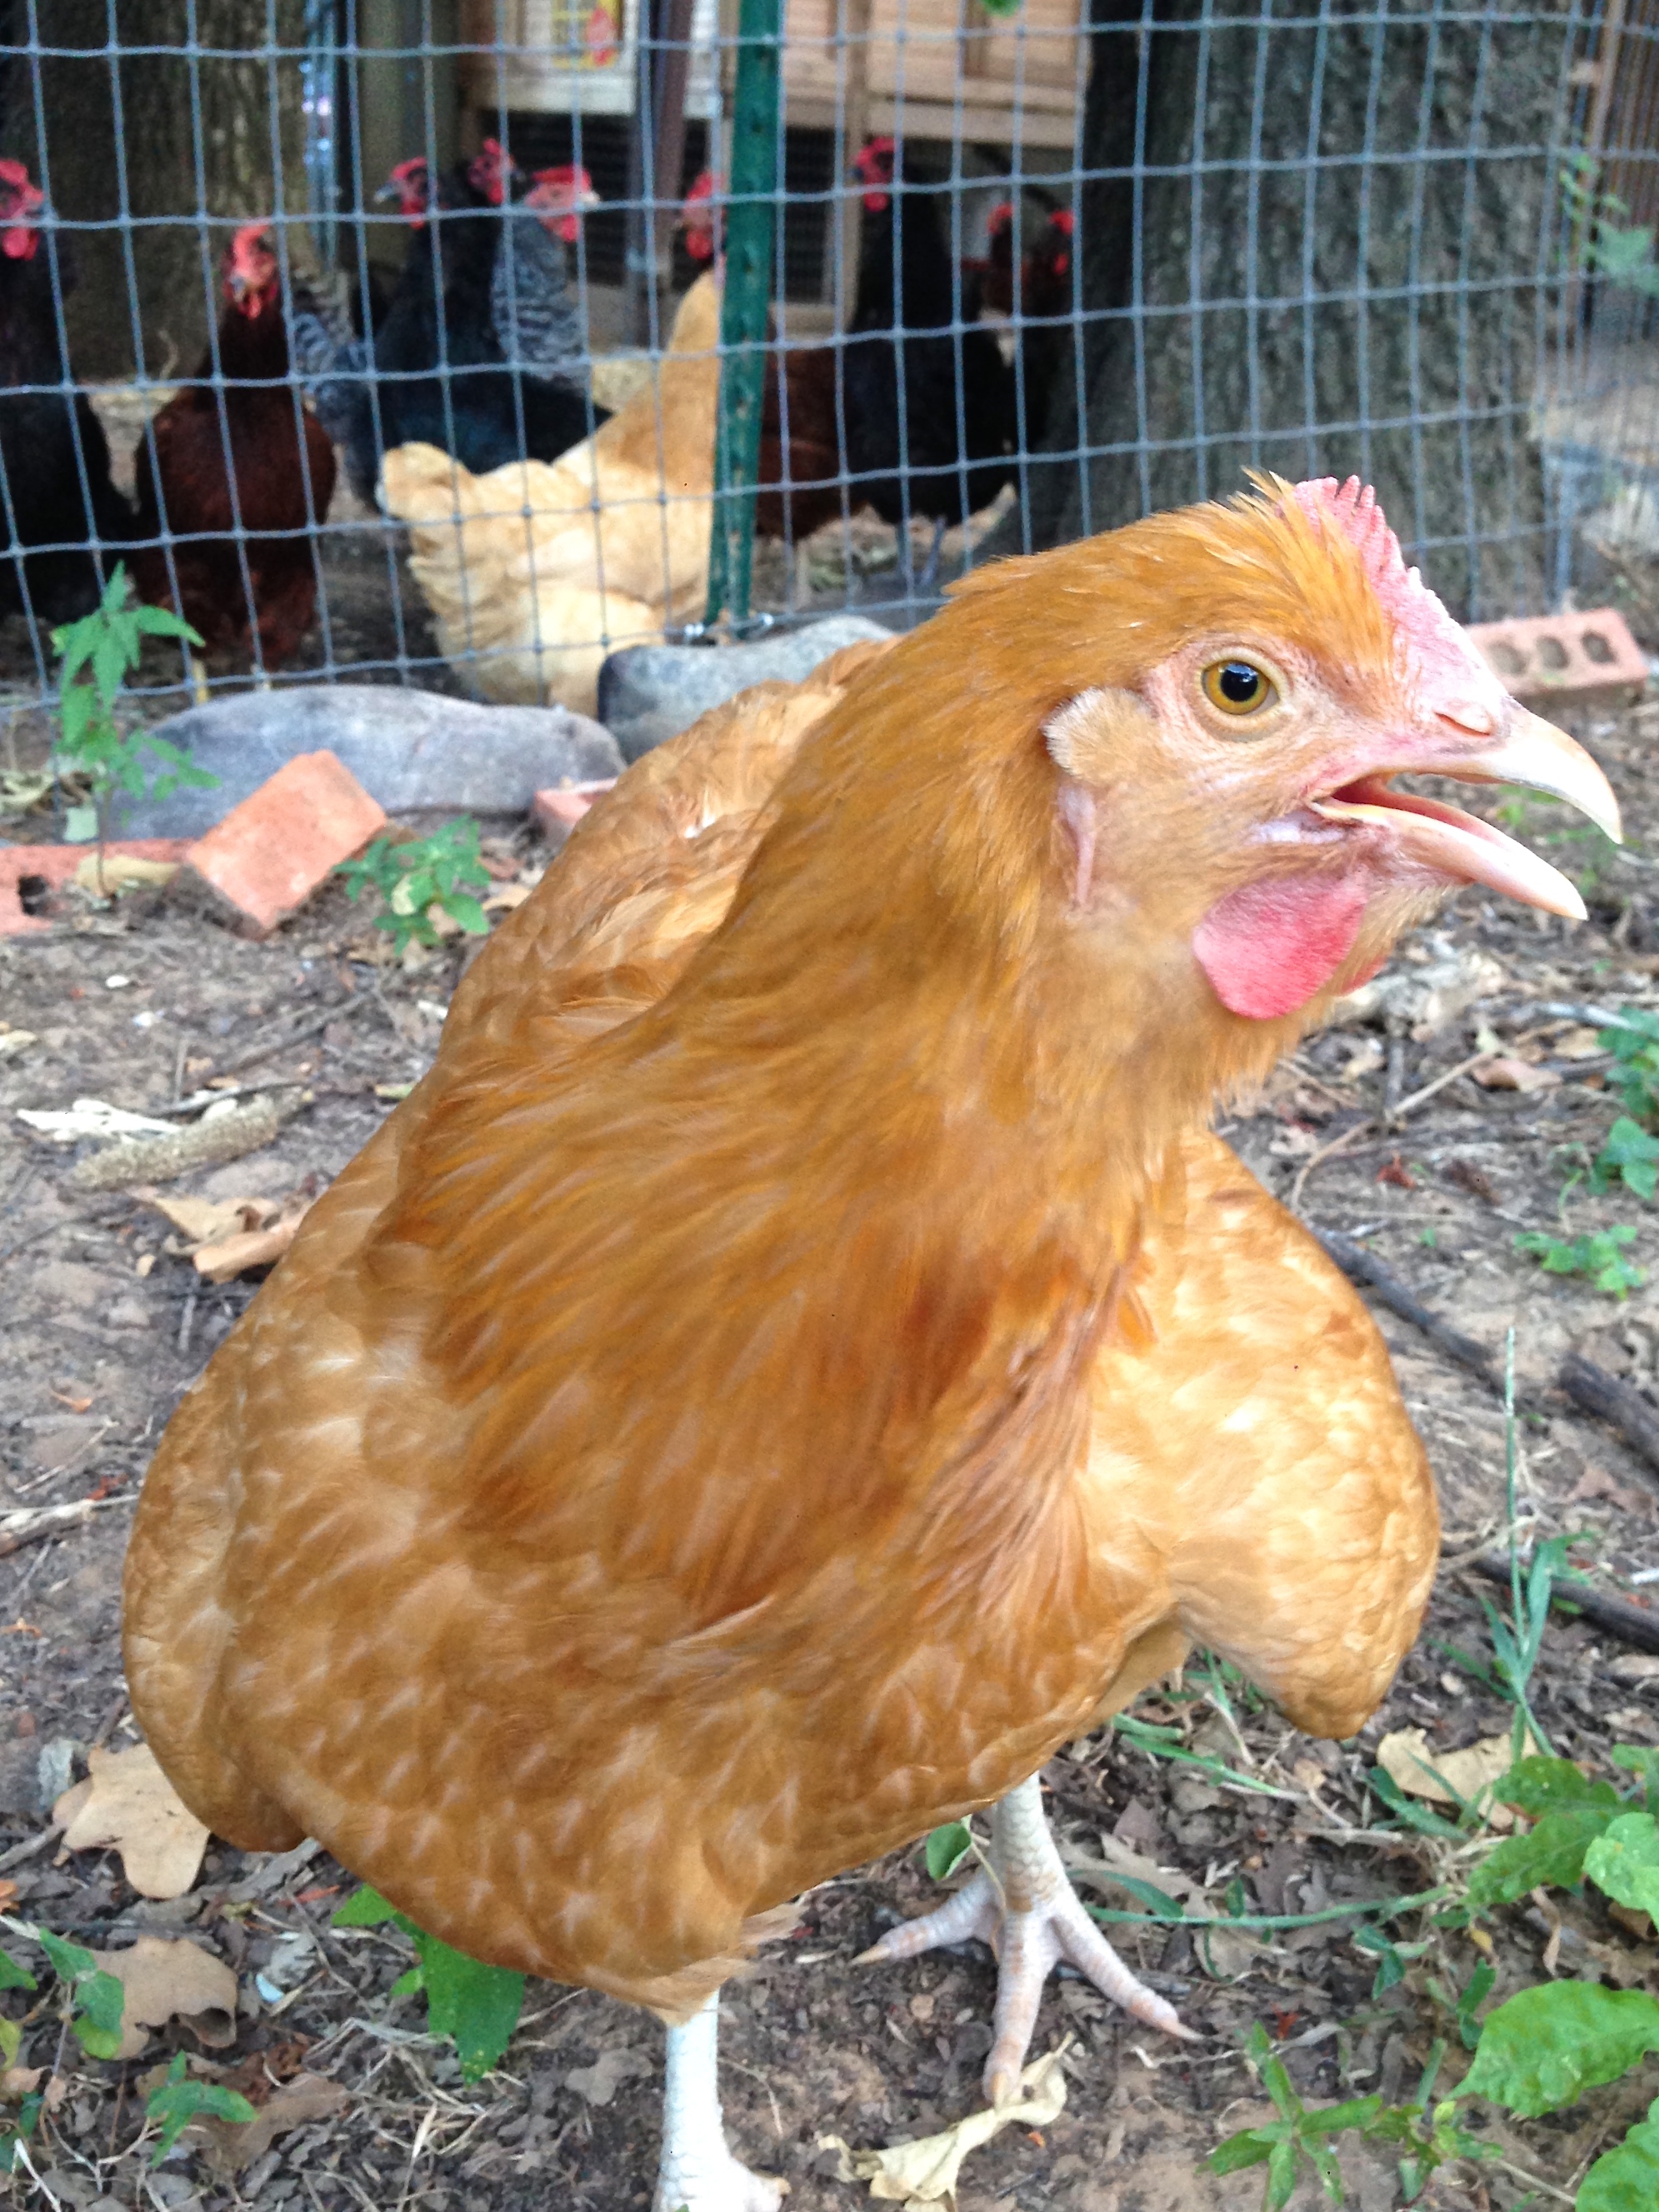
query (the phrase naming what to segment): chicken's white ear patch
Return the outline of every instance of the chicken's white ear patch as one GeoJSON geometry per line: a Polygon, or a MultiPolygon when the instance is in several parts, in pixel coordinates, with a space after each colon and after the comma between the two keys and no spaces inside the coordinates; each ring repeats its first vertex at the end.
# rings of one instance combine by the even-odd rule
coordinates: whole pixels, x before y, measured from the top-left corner
{"type": "Polygon", "coordinates": [[[1042,731],[1049,757],[1063,772],[1086,784],[1103,784],[1122,768],[1124,750],[1132,740],[1149,735],[1156,719],[1148,705],[1135,693],[1118,688],[1096,687],[1083,692],[1050,716],[1042,731]]]}

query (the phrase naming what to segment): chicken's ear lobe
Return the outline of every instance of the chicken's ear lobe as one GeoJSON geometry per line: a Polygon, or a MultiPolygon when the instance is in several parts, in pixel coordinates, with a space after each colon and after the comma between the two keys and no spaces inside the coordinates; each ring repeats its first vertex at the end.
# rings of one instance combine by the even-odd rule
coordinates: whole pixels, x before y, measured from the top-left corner
{"type": "Polygon", "coordinates": [[[1050,757],[1063,773],[1085,784],[1097,786],[1110,782],[1121,770],[1133,748],[1151,736],[1157,718],[1138,693],[1117,688],[1096,687],[1081,693],[1048,718],[1042,732],[1050,757]]]}

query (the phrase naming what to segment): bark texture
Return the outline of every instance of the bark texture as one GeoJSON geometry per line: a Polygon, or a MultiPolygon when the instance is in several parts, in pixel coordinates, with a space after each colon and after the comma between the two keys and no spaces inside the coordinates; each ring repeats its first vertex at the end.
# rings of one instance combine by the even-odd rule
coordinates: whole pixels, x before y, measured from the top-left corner
{"type": "Polygon", "coordinates": [[[1073,374],[1051,420],[1051,463],[1031,467],[1024,520],[1012,514],[992,551],[1047,546],[1159,508],[1237,489],[1246,466],[1370,477],[1407,546],[1457,613],[1481,618],[1539,602],[1546,573],[1545,486],[1528,422],[1535,377],[1555,308],[1561,204],[1557,176],[1581,94],[1570,78],[1588,50],[1583,18],[1567,0],[1485,17],[1449,0],[1389,0],[1321,13],[1319,0],[1262,0],[1258,16],[1200,0],[1155,0],[1146,15],[1121,0],[1097,0],[1083,160],[1096,173],[1082,203],[1084,436],[1073,374]]]}
{"type": "Polygon", "coordinates": [[[71,362],[78,378],[191,374],[218,312],[217,266],[234,221],[305,207],[300,108],[304,0],[121,0],[117,19],[121,52],[106,52],[110,13],[105,0],[41,0],[35,12],[41,45],[56,50],[31,64],[28,7],[14,0],[0,19],[10,50],[3,54],[4,150],[26,161],[62,221],[116,224],[125,208],[137,222],[130,231],[64,231],[65,270],[75,280],[65,302],[71,362]]]}

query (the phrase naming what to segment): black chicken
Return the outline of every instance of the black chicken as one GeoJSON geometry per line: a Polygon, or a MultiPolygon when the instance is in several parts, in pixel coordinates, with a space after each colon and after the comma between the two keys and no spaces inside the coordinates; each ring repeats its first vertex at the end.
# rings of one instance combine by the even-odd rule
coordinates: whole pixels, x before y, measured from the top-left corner
{"type": "MultiPolygon", "coordinates": [[[[40,252],[43,196],[19,161],[0,159],[0,430],[1,507],[6,525],[9,556],[0,566],[0,613],[24,610],[52,626],[77,619],[96,606],[101,588],[89,541],[118,547],[134,536],[132,511],[112,484],[106,435],[84,393],[28,388],[65,386],[70,380],[53,297],[49,256],[40,252]]],[[[55,241],[60,283],[67,293],[74,283],[65,241],[55,241]]]]}
{"type": "Polygon", "coordinates": [[[344,450],[348,476],[358,497],[372,502],[384,452],[420,441],[452,453],[472,473],[483,473],[523,455],[550,461],[586,436],[607,415],[591,404],[581,323],[568,292],[565,253],[584,209],[598,204],[584,170],[542,172],[521,202],[509,197],[515,170],[493,139],[472,161],[434,185],[425,161],[400,163],[386,190],[397,195],[413,235],[386,316],[369,342],[353,336],[337,304],[296,277],[292,342],[323,425],[344,450]]]}
{"type": "Polygon", "coordinates": [[[933,194],[894,190],[895,141],[879,137],[865,145],[854,167],[865,185],[858,289],[842,363],[847,444],[854,504],[865,501],[901,532],[912,514],[927,515],[935,522],[934,542],[922,584],[931,586],[945,528],[988,506],[1009,479],[1015,430],[1012,378],[992,331],[963,324],[960,281],[933,194]]]}

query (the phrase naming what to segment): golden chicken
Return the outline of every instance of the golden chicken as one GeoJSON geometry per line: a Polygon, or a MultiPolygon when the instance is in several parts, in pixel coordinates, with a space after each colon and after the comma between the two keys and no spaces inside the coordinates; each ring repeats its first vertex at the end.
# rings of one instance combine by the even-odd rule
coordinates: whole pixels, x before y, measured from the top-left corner
{"type": "Polygon", "coordinates": [[[386,512],[410,526],[410,568],[429,604],[444,655],[489,699],[508,702],[560,702],[584,714],[594,712],[599,665],[616,645],[660,640],[665,623],[702,617],[707,585],[719,370],[720,292],[713,273],[700,277],[681,301],[658,375],[592,434],[550,464],[516,461],[476,477],[448,454],[426,444],[408,444],[386,454],[380,495],[386,512]]]}
{"type": "Polygon", "coordinates": [[[889,1959],[978,1928],[1000,1954],[991,2094],[1018,2068],[1048,1967],[1063,1954],[1143,2020],[1182,2032],[1109,1949],[1065,1882],[1033,1779],[1047,1756],[1202,1641],[1227,1654],[1306,1729],[1346,1735],[1371,1711],[1417,1628],[1437,1541],[1432,1490],[1376,1334],[1347,1284],[1212,1139],[1204,1123],[1460,881],[1582,913],[1565,879],[1493,829],[1394,787],[1410,770],[1551,789],[1617,832],[1613,799],[1587,755],[1513,702],[1416,576],[1358,485],[1263,483],[1259,493],[980,573],[928,625],[801,693],[750,693],[629,771],[457,991],[435,1066],[311,1213],[292,1251],[175,1416],[145,1486],[127,1569],[127,1680],[148,1738],[191,1808],[243,1848],[283,1849],[311,1832],[423,1925],[473,1954],[647,2004],[671,2025],[658,2212],[761,2212],[780,2195],[726,2148],[714,2082],[718,1989],[804,1887],[994,1802],[991,1875],[876,1948],[889,1959]]]}

